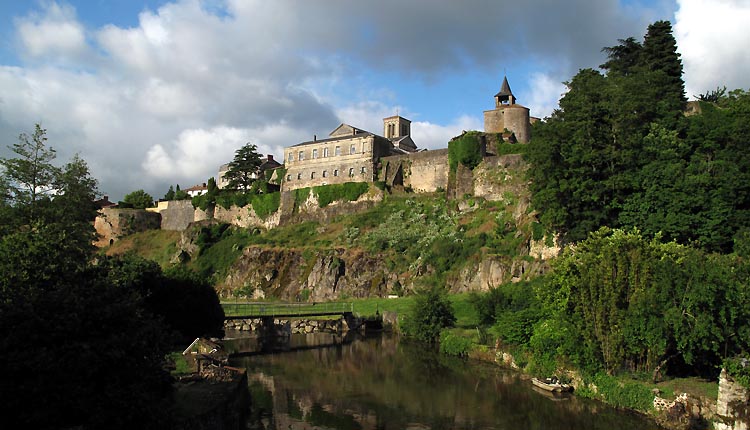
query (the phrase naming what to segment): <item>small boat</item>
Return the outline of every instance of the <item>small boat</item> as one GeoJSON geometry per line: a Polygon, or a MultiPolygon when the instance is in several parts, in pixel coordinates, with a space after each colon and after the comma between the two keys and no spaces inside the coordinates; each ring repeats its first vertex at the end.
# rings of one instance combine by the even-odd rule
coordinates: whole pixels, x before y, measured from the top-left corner
{"type": "Polygon", "coordinates": [[[573,387],[568,384],[561,384],[557,378],[546,378],[542,380],[536,378],[532,378],[532,384],[537,387],[546,391],[555,393],[564,392],[568,392],[572,391],[573,387]]]}

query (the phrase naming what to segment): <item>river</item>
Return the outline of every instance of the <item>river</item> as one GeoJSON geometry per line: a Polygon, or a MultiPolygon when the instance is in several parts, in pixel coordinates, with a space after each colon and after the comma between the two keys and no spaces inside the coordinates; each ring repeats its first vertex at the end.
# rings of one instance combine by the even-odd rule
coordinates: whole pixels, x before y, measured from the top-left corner
{"type": "Polygon", "coordinates": [[[229,339],[224,342],[229,352],[245,351],[246,355],[232,357],[230,365],[247,368],[252,404],[248,429],[280,430],[325,429],[351,430],[452,429],[564,430],[571,429],[605,430],[659,429],[657,425],[643,417],[614,409],[600,403],[571,396],[553,396],[534,388],[516,372],[488,363],[468,361],[446,356],[407,342],[399,342],[397,337],[388,335],[347,339],[328,334],[296,335],[277,352],[258,354],[259,349],[269,349],[269,345],[259,345],[255,338],[229,339]]]}

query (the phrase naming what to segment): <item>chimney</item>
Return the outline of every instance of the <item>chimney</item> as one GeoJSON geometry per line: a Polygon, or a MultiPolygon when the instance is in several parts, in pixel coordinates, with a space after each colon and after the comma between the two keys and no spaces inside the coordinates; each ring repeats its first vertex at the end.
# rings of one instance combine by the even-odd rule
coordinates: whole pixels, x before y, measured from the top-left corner
{"type": "Polygon", "coordinates": [[[270,161],[274,161],[273,155],[269,154],[267,156],[267,160],[270,161]]]}
{"type": "Polygon", "coordinates": [[[313,140],[314,142],[317,141],[317,135],[314,135],[314,139],[313,140]]]}

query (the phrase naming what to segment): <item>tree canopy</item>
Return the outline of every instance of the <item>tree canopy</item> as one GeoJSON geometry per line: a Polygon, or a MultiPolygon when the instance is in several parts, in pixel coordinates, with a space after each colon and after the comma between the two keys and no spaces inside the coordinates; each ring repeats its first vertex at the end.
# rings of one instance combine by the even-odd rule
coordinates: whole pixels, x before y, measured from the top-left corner
{"type": "Polygon", "coordinates": [[[210,285],[188,273],[165,274],[153,264],[109,257],[94,259],[93,249],[96,185],[84,160],[76,156],[61,168],[52,165],[54,152],[46,148],[45,131],[38,126],[34,137],[20,135],[16,158],[0,160],[5,170],[0,183],[0,343],[0,367],[5,372],[0,387],[0,408],[7,426],[14,428],[150,428],[168,426],[171,416],[171,379],[164,367],[166,354],[171,350],[171,332],[177,333],[179,337],[220,334],[224,317],[216,295],[210,285]],[[178,305],[191,310],[199,318],[185,318],[185,313],[177,312],[178,305]]]}
{"type": "Polygon", "coordinates": [[[259,169],[262,162],[260,155],[255,144],[247,143],[236,151],[233,161],[229,163],[228,170],[225,174],[224,178],[228,181],[227,187],[231,189],[240,189],[244,191],[248,191],[259,176],[259,169]]]}
{"type": "MultiPolygon", "coordinates": [[[[124,195],[123,201],[126,205],[136,209],[143,209],[148,208],[153,206],[154,200],[152,196],[141,189],[140,189],[124,195]]],[[[179,186],[178,191],[179,193],[179,186]]]]}
{"type": "Polygon", "coordinates": [[[750,197],[747,187],[750,164],[746,148],[748,137],[746,122],[741,120],[750,105],[750,96],[742,90],[725,95],[713,94],[718,106],[701,102],[701,115],[684,116],[685,99],[681,62],[669,22],[659,21],[649,26],[642,44],[632,38],[620,40],[620,45],[604,48],[609,58],[602,66],[606,73],[590,69],[583,69],[567,83],[568,91],[561,99],[559,108],[549,118],[534,125],[533,137],[526,155],[529,161],[533,204],[540,211],[542,223],[561,231],[568,242],[581,240],[601,226],[629,228],[636,227],[649,236],[661,232],[664,239],[697,244],[705,250],[727,252],[732,250],[734,233],[750,228],[750,197]]]}

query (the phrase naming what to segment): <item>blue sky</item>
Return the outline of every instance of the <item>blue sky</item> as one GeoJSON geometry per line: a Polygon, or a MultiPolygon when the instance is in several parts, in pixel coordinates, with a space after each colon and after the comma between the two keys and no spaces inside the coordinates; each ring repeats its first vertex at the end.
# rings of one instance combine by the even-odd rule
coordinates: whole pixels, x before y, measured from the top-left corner
{"type": "Polygon", "coordinates": [[[750,0],[569,0],[488,1],[384,0],[378,1],[312,0],[112,0],[26,1],[0,0],[0,147],[0,156],[10,156],[6,146],[14,143],[19,133],[32,131],[35,123],[42,123],[62,163],[78,152],[89,164],[102,192],[116,199],[140,187],[159,198],[172,183],[188,187],[215,175],[219,165],[231,160],[235,150],[247,141],[257,144],[261,152],[281,157],[283,147],[326,134],[342,121],[380,134],[384,117],[398,113],[413,121],[413,138],[419,147],[438,148],[463,130],[482,129],[482,111],[493,108],[493,97],[506,73],[519,102],[531,108],[532,116],[548,116],[565,90],[563,83],[581,69],[603,63],[602,48],[630,36],[641,39],[648,24],[661,18],[672,21],[683,58],[688,97],[720,86],[748,88],[750,57],[743,51],[750,42],[750,0]]]}

